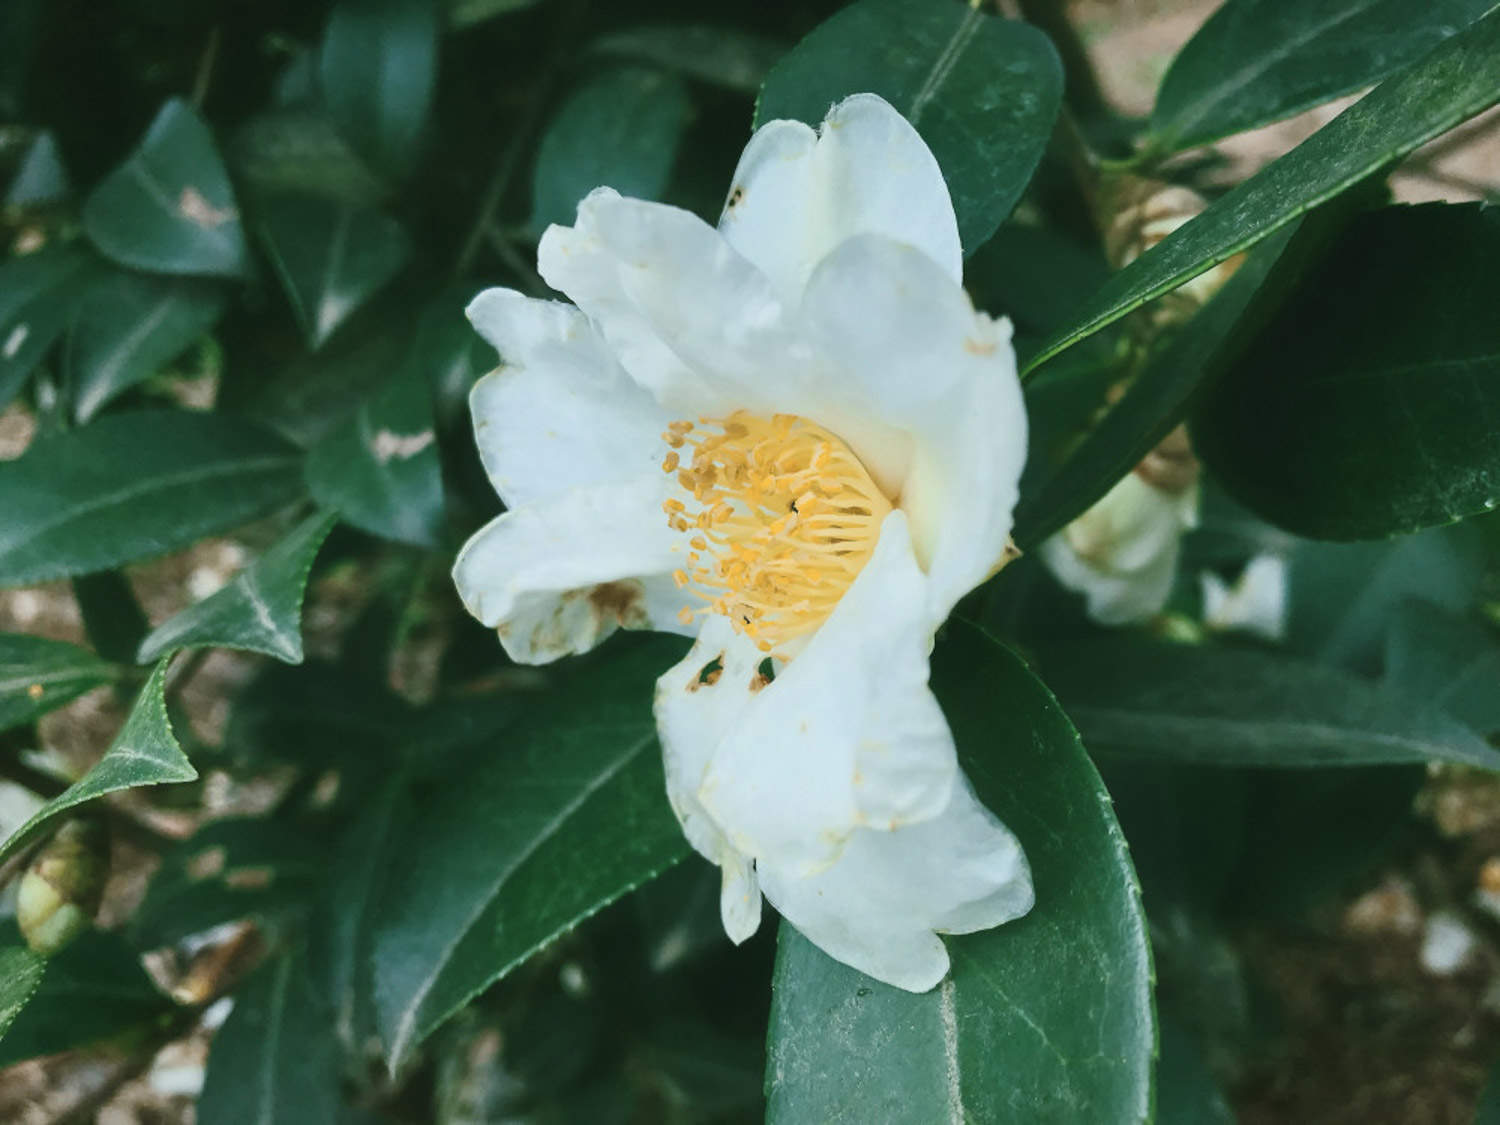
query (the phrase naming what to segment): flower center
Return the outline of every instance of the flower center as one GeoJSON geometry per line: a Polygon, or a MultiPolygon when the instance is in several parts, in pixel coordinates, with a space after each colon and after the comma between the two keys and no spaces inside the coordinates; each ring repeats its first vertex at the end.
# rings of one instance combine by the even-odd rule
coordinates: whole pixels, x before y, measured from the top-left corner
{"type": "Polygon", "coordinates": [[[663,437],[670,448],[661,467],[676,476],[685,498],[670,498],[663,504],[670,527],[689,535],[688,566],[673,575],[679,587],[694,586],[693,593],[708,604],[698,609],[684,608],[679,616],[685,625],[700,613],[722,613],[763,652],[816,629],[829,615],[874,551],[881,524],[893,506],[843,440],[799,415],[778,414],[768,419],[737,410],[726,418],[672,422],[663,437]]]}

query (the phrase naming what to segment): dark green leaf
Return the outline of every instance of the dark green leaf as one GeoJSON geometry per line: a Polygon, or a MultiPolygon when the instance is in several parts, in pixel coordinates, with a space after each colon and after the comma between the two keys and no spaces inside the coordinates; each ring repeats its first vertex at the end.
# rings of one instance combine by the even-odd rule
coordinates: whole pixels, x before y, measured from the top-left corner
{"type": "Polygon", "coordinates": [[[118,663],[133,663],[141,641],[149,630],[149,622],[129,580],[121,570],[107,570],[75,577],[70,583],[84,626],[88,641],[99,655],[110,661],[118,663]]]}
{"type": "MultiPolygon", "coordinates": [[[[1029,479],[1016,515],[1015,540],[1024,550],[1035,546],[1085,511],[1127,473],[1180,421],[1190,395],[1214,368],[1214,355],[1229,337],[1284,246],[1284,239],[1274,238],[1251,255],[1207,305],[1162,350],[1155,354],[1122,395],[1069,451],[1064,461],[1034,483],[1029,479]]],[[[1077,404],[1080,430],[1096,417],[1105,399],[1077,404]]]]}
{"type": "Polygon", "coordinates": [[[451,30],[461,30],[486,21],[490,19],[529,7],[539,0],[446,0],[448,25],[451,30]]]}
{"type": "Polygon", "coordinates": [[[1322,202],[1355,185],[1412,150],[1500,100],[1500,13],[1498,9],[1445,41],[1424,58],[1389,79],[1295,149],[1270,164],[1130,264],[1077,310],[1069,327],[1051,338],[1026,367],[1029,371],[1062,350],[1264,238],[1322,202]]]}
{"type": "Polygon", "coordinates": [[[784,44],[741,28],[691,24],[665,24],[638,27],[611,33],[591,44],[593,51],[635,59],[679,72],[695,79],[752,94],[757,92],[767,72],[785,50],[784,44]]]}
{"type": "Polygon", "coordinates": [[[396,177],[405,172],[414,158],[427,118],[437,75],[441,14],[437,0],[341,0],[332,11],[318,63],[323,97],[337,127],[355,149],[385,174],[396,177]]]}
{"type": "Polygon", "coordinates": [[[675,862],[688,850],[666,800],[651,705],[656,677],[683,653],[681,639],[657,636],[619,645],[590,666],[586,689],[568,683],[534,698],[523,717],[450,783],[413,807],[413,830],[397,849],[385,893],[374,915],[374,996],[379,1026],[392,1067],[462,1004],[559,934],[675,862]]]}
{"type": "Polygon", "coordinates": [[[7,190],[4,200],[5,207],[19,209],[54,203],[65,199],[73,189],[54,135],[50,130],[43,130],[37,134],[28,147],[7,190]]]}
{"type": "Polygon", "coordinates": [[[78,247],[53,245],[28,255],[11,259],[0,266],[0,409],[9,404],[54,342],[62,335],[72,315],[73,300],[99,267],[93,256],[78,247]]]}
{"type": "MultiPolygon", "coordinates": [[[[156,1022],[169,1015],[176,1007],[156,989],[142,968],[139,958],[117,934],[93,930],[84,934],[48,963],[48,970],[32,998],[0,1045],[0,1068],[22,1060],[86,1046],[156,1022]]],[[[7,945],[20,939],[14,925],[7,921],[0,938],[7,945]]]]}
{"type": "Polygon", "coordinates": [[[123,391],[156,373],[215,326],[224,309],[228,293],[222,285],[203,279],[161,277],[110,270],[87,288],[74,308],[65,348],[65,374],[70,383],[75,420],[86,423],[105,403],[123,391]]]}
{"type": "Polygon", "coordinates": [[[466,435],[468,431],[468,396],[477,379],[495,365],[494,350],[473,330],[462,310],[473,294],[472,286],[451,287],[431,300],[421,314],[415,331],[411,362],[425,372],[431,387],[435,415],[439,425],[446,426],[462,417],[466,435]]]}
{"type": "Polygon", "coordinates": [[[304,913],[327,874],[327,860],[321,843],[278,818],[246,816],[212,820],[163,856],[161,866],[153,873],[145,898],[131,920],[130,937],[139,948],[153,949],[169,945],[227,922],[250,918],[270,929],[285,915],[304,913]]]}
{"type": "Polygon", "coordinates": [[[1319,262],[1294,280],[1273,274],[1267,288],[1287,292],[1280,310],[1213,386],[1193,418],[1195,446],[1229,491],[1259,515],[1300,535],[1330,539],[1378,538],[1460,519],[1500,506],[1500,447],[1492,420],[1500,417],[1500,285],[1493,265],[1500,256],[1500,212],[1469,204],[1384,208],[1355,218],[1319,262]]]}
{"type": "Polygon", "coordinates": [[[1158,1102],[1155,1120],[1158,1125],[1234,1125],[1236,1119],[1208,1068],[1202,1044],[1187,1026],[1163,1013],[1161,1021],[1161,1056],[1158,1068],[1158,1102]]]}
{"type": "Polygon", "coordinates": [[[409,357],[386,383],[347,420],[316,445],[306,460],[306,479],[313,496],[326,507],[336,510],[345,521],[375,535],[421,546],[435,546],[442,534],[445,510],[441,466],[435,441],[430,382],[415,358],[409,357]]]}
{"type": "Polygon", "coordinates": [[[673,75],[638,67],[625,67],[607,71],[570,95],[546,129],[538,149],[532,189],[532,227],[539,232],[554,223],[571,224],[579,201],[597,186],[607,185],[628,196],[658,200],[668,184],[681,138],[693,110],[686,84],[673,75]]]}
{"type": "Polygon", "coordinates": [[[1038,903],[1026,917],[987,932],[949,939],[952,975],[930,993],[915,995],[878,983],[828,957],[783,923],[773,994],[767,1078],[769,1123],[929,1123],[934,1121],[1023,1122],[1145,1121],[1149,1116],[1155,1035],[1150,956],[1134,873],[1106,794],[1074,730],[1045,688],[1013,654],[971,625],[952,623],[934,656],[933,681],[978,796],[1021,838],[1034,874],[1038,903]]]}
{"type": "Polygon", "coordinates": [[[20,634],[0,634],[0,731],[31,722],[37,717],[66,703],[94,687],[114,679],[116,674],[111,665],[84,649],[64,642],[20,634]]]}
{"type": "Polygon", "coordinates": [[[236,995],[234,1010],[213,1039],[198,1109],[199,1119],[208,1122],[254,1121],[259,1125],[328,1125],[340,1119],[339,1059],[329,1011],[308,980],[304,956],[292,950],[262,967],[236,995]]]}
{"type": "Polygon", "coordinates": [[[0,860],[7,858],[59,814],[95,798],[122,789],[193,780],[199,775],[177,744],[167,716],[163,691],[166,661],[154,667],[125,722],[103,757],[78,781],[39,810],[0,846],[0,860]]]}
{"type": "Polygon", "coordinates": [[[873,92],[885,98],[916,127],[938,160],[952,197],[964,252],[971,253],[986,241],[1020,198],[1047,145],[1060,104],[1064,76],[1056,51],[1044,34],[1027,24],[986,14],[978,6],[910,0],[859,0],[820,25],[780,61],[768,75],[757,106],[756,124],[789,117],[817,126],[834,103],[854,93],[873,92]]]}
{"type": "Polygon", "coordinates": [[[311,347],[319,348],[338,326],[401,271],[410,254],[410,242],[400,224],[380,212],[322,199],[285,197],[267,202],[257,210],[257,230],[311,347]]]}
{"type": "Polygon", "coordinates": [[[237,575],[227,586],[163,622],[142,640],[137,659],[147,663],[166,653],[189,647],[226,647],[262,653],[293,664],[302,663],[303,649],[300,621],[303,597],[312,564],[335,520],[333,516],[315,512],[237,575]]]}
{"type": "Polygon", "coordinates": [[[1491,1069],[1481,1092],[1473,1125],[1500,1125],[1500,1066],[1491,1069]]]}
{"type": "Polygon", "coordinates": [[[1044,653],[1042,669],[1087,743],[1094,749],[1189,764],[1290,767],[1362,766],[1438,760],[1500,770],[1500,754],[1460,723],[1422,709],[1421,702],[1401,697],[1347,672],[1268,652],[1208,646],[1169,644],[1123,637],[1058,646],[1044,653]]]}
{"type": "Polygon", "coordinates": [[[0,1037],[4,1037],[15,1020],[35,993],[45,973],[48,961],[22,944],[0,947],[0,1037]]]}
{"type": "Polygon", "coordinates": [[[235,172],[248,186],[247,195],[254,199],[313,195],[358,206],[374,206],[388,193],[384,185],[337,131],[327,114],[307,105],[299,104],[258,114],[243,125],[234,136],[228,154],[235,172]]]}
{"type": "Polygon", "coordinates": [[[121,563],[166,554],[205,536],[225,531],[295,499],[300,491],[299,454],[270,432],[234,416],[170,411],[112,414],[85,428],[51,435],[35,442],[19,460],[0,464],[0,494],[7,498],[6,517],[0,524],[0,585],[22,585],[111,568],[121,563]]]}
{"type": "Polygon", "coordinates": [[[240,276],[247,270],[248,257],[235,198],[227,174],[207,127],[190,104],[175,98],[164,104],[136,151],[92,191],[83,209],[84,229],[97,248],[110,259],[128,267],[160,273],[240,276]]]}
{"type": "Polygon", "coordinates": [[[1500,634],[1476,620],[1451,614],[1428,602],[1410,600],[1396,609],[1387,638],[1386,659],[1386,681],[1407,698],[1416,699],[1459,720],[1487,739],[1495,739],[1500,729],[1500,634]]]}
{"type": "Polygon", "coordinates": [[[1152,115],[1149,147],[1152,152],[1172,152],[1204,144],[1282,118],[1377,82],[1418,58],[1493,7],[1494,0],[1432,0],[1416,6],[1405,0],[1231,0],[1215,11],[1172,62],[1161,86],[1152,115]]]}

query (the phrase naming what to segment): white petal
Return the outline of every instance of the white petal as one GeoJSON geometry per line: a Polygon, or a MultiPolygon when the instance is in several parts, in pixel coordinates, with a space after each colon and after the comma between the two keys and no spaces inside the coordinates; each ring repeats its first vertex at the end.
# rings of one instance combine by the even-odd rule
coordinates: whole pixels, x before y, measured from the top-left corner
{"type": "Polygon", "coordinates": [[[466,309],[475,328],[499,351],[503,366],[480,380],[471,392],[470,403],[477,446],[491,482],[510,508],[545,501],[577,487],[617,482],[643,475],[661,458],[660,435],[668,419],[652,398],[627,376],[585,316],[576,308],[557,302],[532,299],[510,290],[492,288],[479,294],[466,309]]]}
{"type": "Polygon", "coordinates": [[[629,374],[679,418],[701,413],[719,416],[737,408],[765,411],[790,409],[777,393],[779,381],[796,381],[801,366],[793,361],[794,339],[787,329],[783,311],[766,278],[699,218],[678,208],[622,197],[610,189],[597,189],[580,203],[574,228],[549,227],[538,249],[539,269],[548,283],[566,293],[591,317],[629,374]]]}
{"type": "MultiPolygon", "coordinates": [[[[917,555],[930,577],[930,609],[940,620],[963,594],[986,578],[1004,559],[1026,451],[1027,423],[1007,321],[995,322],[974,310],[965,292],[923,253],[881,237],[866,235],[850,239],[826,258],[809,283],[802,310],[803,330],[840,374],[840,384],[868,418],[910,432],[913,447],[899,503],[909,517],[917,555]]],[[[856,438],[840,433],[864,456],[856,438]]]]}
{"type": "Polygon", "coordinates": [[[1064,587],[1084,595],[1088,615],[1098,623],[1112,626],[1144,621],[1159,612],[1168,600],[1175,577],[1182,533],[1196,522],[1196,486],[1177,494],[1165,493],[1133,472],[1125,476],[1094,506],[1041,546],[1042,561],[1064,587]]]}
{"type": "Polygon", "coordinates": [[[1035,901],[1029,869],[1018,841],[974,796],[965,778],[960,778],[948,807],[935,818],[891,832],[860,831],[853,836],[835,865],[808,878],[762,861],[757,869],[766,898],[802,933],[830,955],[887,984],[918,992],[933,988],[948,970],[948,955],[936,933],[967,933],[986,929],[1024,915],[1035,901]]]}
{"type": "Polygon", "coordinates": [[[667,482],[660,472],[633,482],[575,490],[549,502],[507,511],[473,536],[460,553],[454,568],[454,580],[469,612],[487,626],[496,628],[507,653],[518,662],[540,663],[592,648],[620,626],[684,632],[675,615],[684,601],[669,577],[681,549],[660,508],[667,482]]]}
{"type": "Polygon", "coordinates": [[[1222,631],[1242,630],[1275,642],[1283,639],[1286,625],[1288,570],[1286,560],[1279,555],[1261,554],[1251,559],[1232,588],[1210,570],[1200,573],[1204,623],[1210,629],[1222,631]]]}
{"type": "Polygon", "coordinates": [[[769,686],[755,696],[713,751],[697,797],[737,851],[796,870],[811,871],[832,862],[857,826],[888,830],[936,815],[948,802],[957,768],[952,735],[927,685],[929,652],[936,623],[926,612],[925,581],[913,555],[904,516],[894,511],[886,520],[876,551],[833,613],[769,686]]]}
{"type": "Polygon", "coordinates": [[[796,121],[772,121],[757,131],[741,157],[719,226],[730,243],[771,278],[783,299],[794,303],[817,264],[840,243],[857,234],[879,234],[917,248],[938,264],[955,284],[961,279],[962,254],[954,211],[940,168],[919,134],[895,109],[875,94],[856,94],[832,108],[818,133],[796,121]]]}
{"type": "Polygon", "coordinates": [[[755,933],[759,926],[761,914],[761,893],[753,862],[742,857],[725,860],[722,866],[721,919],[727,935],[736,945],[741,944],[755,933]]]}

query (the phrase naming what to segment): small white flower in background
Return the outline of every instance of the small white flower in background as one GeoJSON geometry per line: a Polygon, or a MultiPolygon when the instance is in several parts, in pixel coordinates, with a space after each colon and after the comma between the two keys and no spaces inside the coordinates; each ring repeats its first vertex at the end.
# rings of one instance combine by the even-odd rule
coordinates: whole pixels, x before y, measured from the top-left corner
{"type": "Polygon", "coordinates": [[[468,316],[505,362],[476,386],[471,401],[480,455],[509,510],[476,535],[459,555],[454,577],[466,605],[520,662],[542,662],[590,649],[618,626],[675,631],[698,638],[687,657],[659,679],[655,704],[671,803],[692,846],[723,869],[723,925],[736,942],[758,929],[762,892],[798,929],[838,960],[911,991],[933,987],[949,966],[939,934],[981,931],[1026,913],[1034,895],[1019,842],[976,798],[958,766],[951,732],[927,683],[933,634],[959,598],[1006,562],[1027,429],[1008,325],[975,312],[961,287],[961,251],[953,209],[937,163],[914,129],[880,97],[857,94],[834,107],[818,132],[798,122],[773,121],[755,133],[743,154],[717,231],[685,211],[596,189],[579,206],[575,227],[550,227],[539,244],[539,272],[578,307],[488,289],[472,302],[468,316]]]}
{"type": "Polygon", "coordinates": [[[1287,613],[1288,569],[1286,558],[1275,554],[1260,554],[1251,559],[1232,586],[1210,570],[1201,573],[1202,615],[1205,626],[1211,630],[1224,632],[1235,631],[1250,633],[1271,641],[1281,641],[1285,634],[1287,613]]]}
{"type": "Polygon", "coordinates": [[[1144,621],[1162,610],[1174,583],[1183,532],[1197,524],[1198,468],[1184,431],[1179,427],[1098,502],[1041,546],[1040,555],[1045,565],[1064,587],[1084,595],[1088,616],[1102,625],[1121,625],[1144,621]]]}

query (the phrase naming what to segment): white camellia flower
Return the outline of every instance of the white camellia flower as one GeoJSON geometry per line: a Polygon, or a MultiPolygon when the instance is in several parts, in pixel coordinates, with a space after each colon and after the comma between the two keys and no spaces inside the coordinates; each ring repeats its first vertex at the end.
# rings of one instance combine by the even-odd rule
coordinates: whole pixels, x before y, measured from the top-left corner
{"type": "Polygon", "coordinates": [[[1008,560],[1010,523],[1026,446],[1026,422],[1007,325],[975,312],[961,287],[961,252],[954,212],[937,163],[914,129],[880,97],[859,94],[835,106],[818,132],[796,121],[773,121],[755,133],[741,159],[718,230],[682,210],[597,189],[580,204],[574,227],[551,226],[539,243],[539,272],[577,307],[492,288],[473,300],[468,316],[504,359],[471,395],[477,442],[490,477],[509,509],[466,544],[453,572],[465,604],[519,662],[541,662],[589,649],[619,626],[674,631],[698,638],[686,658],[660,678],[655,703],[671,803],[692,846],[723,869],[722,918],[730,938],[741,942],[759,927],[761,895],[827,953],[877,978],[914,991],[935,986],[949,965],[939,934],[978,931],[1025,914],[1034,896],[1019,842],[976,798],[958,765],[952,735],[927,682],[934,633],[958,599],[1008,560]]]}
{"type": "Polygon", "coordinates": [[[1039,557],[1063,586],[1085,596],[1087,614],[1100,625],[1122,625],[1143,621],[1160,612],[1169,597],[1175,577],[1183,532],[1197,524],[1198,465],[1180,427],[1087,511],[1041,545],[1039,557]]]}
{"type": "Polygon", "coordinates": [[[1200,574],[1203,620],[1206,627],[1215,631],[1240,631],[1256,635],[1273,642],[1283,640],[1286,629],[1288,590],[1288,565],[1285,558],[1277,554],[1261,553],[1251,559],[1233,586],[1209,570],[1200,574]]]}

